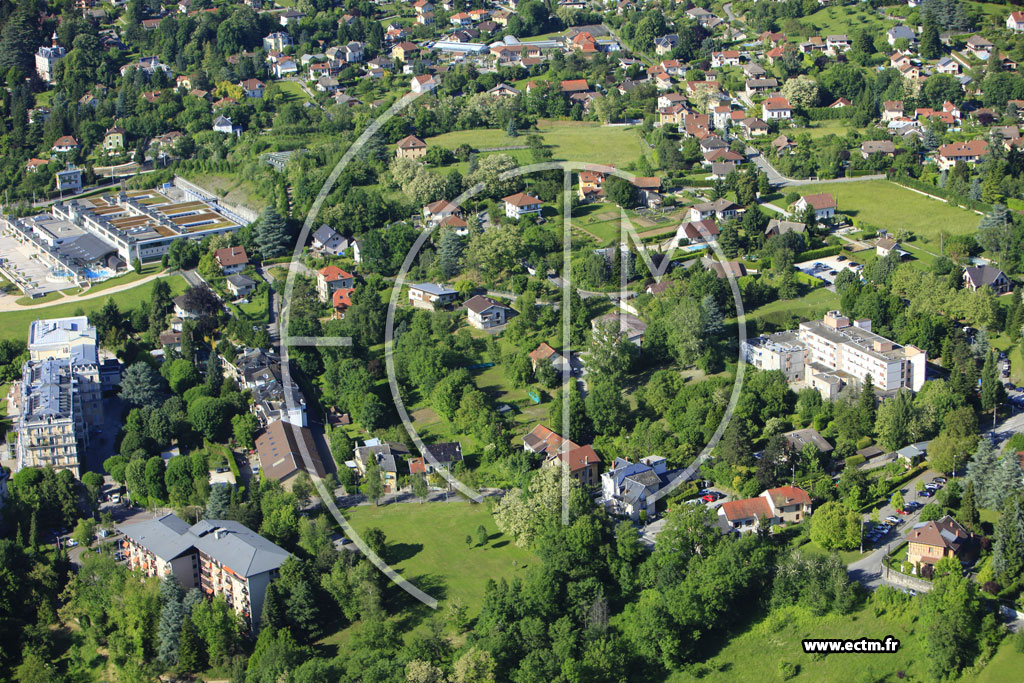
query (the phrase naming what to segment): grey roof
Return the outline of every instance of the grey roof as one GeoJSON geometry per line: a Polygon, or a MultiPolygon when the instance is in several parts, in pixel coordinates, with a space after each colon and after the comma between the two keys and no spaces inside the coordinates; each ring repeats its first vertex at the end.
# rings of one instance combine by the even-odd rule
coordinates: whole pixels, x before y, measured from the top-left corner
{"type": "Polygon", "coordinates": [[[813,428],[808,428],[804,429],[796,430],[782,434],[789,444],[797,450],[801,450],[806,443],[812,443],[823,453],[827,453],[833,451],[833,446],[827,441],[813,428]]]}
{"type": "Polygon", "coordinates": [[[438,296],[457,294],[455,290],[449,288],[443,285],[430,283],[424,283],[420,284],[414,284],[410,285],[410,288],[426,292],[426,293],[438,296]]]}
{"type": "Polygon", "coordinates": [[[440,463],[460,462],[463,458],[461,448],[461,443],[457,441],[455,442],[448,442],[438,443],[427,446],[427,450],[434,460],[440,463]]]}
{"type": "Polygon", "coordinates": [[[237,288],[242,288],[254,285],[257,283],[247,276],[240,274],[234,274],[226,278],[226,280],[237,288]]]}
{"type": "Polygon", "coordinates": [[[329,226],[325,224],[321,224],[321,226],[314,232],[313,237],[315,241],[325,245],[327,245],[332,241],[340,238],[341,237],[339,233],[329,226]]]}
{"type": "Polygon", "coordinates": [[[92,234],[84,234],[73,240],[59,245],[56,249],[68,258],[83,264],[90,264],[100,260],[112,253],[116,253],[116,249],[105,241],[92,234]]]}
{"type": "Polygon", "coordinates": [[[285,550],[234,520],[203,520],[187,530],[193,538],[193,545],[201,552],[230,568],[237,574],[246,577],[255,576],[279,568],[290,555],[285,550]]]}
{"type": "Polygon", "coordinates": [[[977,287],[985,285],[992,285],[998,280],[1000,276],[1005,276],[1002,270],[992,266],[973,266],[965,268],[964,275],[977,287]]]}
{"type": "Polygon", "coordinates": [[[116,526],[125,536],[165,561],[171,560],[188,551],[193,546],[192,539],[188,534],[190,526],[171,512],[156,519],[130,524],[116,526]]]}
{"type": "MultiPolygon", "coordinates": [[[[367,457],[372,457],[381,470],[387,472],[398,473],[407,471],[404,456],[409,455],[409,450],[404,444],[388,443],[370,445],[371,442],[367,442],[364,446],[356,449],[356,453],[365,463],[370,464],[367,457]]],[[[433,455],[433,447],[429,447],[433,455]]]]}
{"type": "Polygon", "coordinates": [[[26,424],[34,421],[68,418],[73,416],[74,404],[73,400],[74,392],[72,360],[66,359],[50,359],[38,362],[32,361],[25,364],[22,374],[22,392],[21,423],[26,424]]]}
{"type": "Polygon", "coordinates": [[[914,32],[906,26],[898,25],[889,29],[888,34],[890,36],[895,40],[905,38],[911,41],[915,41],[916,37],[914,32]]]}
{"type": "Polygon", "coordinates": [[[767,233],[775,232],[780,235],[790,232],[803,233],[806,229],[806,225],[800,222],[788,221],[777,219],[771,219],[765,231],[767,233]]]}

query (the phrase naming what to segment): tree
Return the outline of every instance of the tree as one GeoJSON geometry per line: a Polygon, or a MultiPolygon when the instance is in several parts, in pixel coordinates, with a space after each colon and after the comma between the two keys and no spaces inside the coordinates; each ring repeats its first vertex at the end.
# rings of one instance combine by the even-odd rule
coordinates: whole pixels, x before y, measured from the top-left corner
{"type": "Polygon", "coordinates": [[[913,393],[908,390],[902,390],[894,397],[882,403],[878,408],[875,423],[875,431],[881,444],[886,448],[894,451],[912,442],[919,431],[917,423],[919,419],[918,413],[913,400],[913,393]]]}
{"type": "Polygon", "coordinates": [[[479,649],[473,646],[456,660],[453,666],[453,673],[450,679],[451,683],[493,683],[496,679],[495,674],[496,664],[491,654],[486,650],[479,649]]]}
{"type": "Polygon", "coordinates": [[[223,399],[206,396],[200,396],[189,403],[187,412],[189,421],[195,430],[211,441],[219,441],[225,429],[228,419],[228,405],[223,399]]]}
{"type": "Polygon", "coordinates": [[[830,501],[819,507],[811,517],[811,537],[814,542],[827,550],[851,550],[859,545],[861,537],[861,517],[856,511],[849,508],[843,503],[835,501],[830,501]]]}
{"type": "Polygon", "coordinates": [[[624,426],[630,408],[622,396],[621,390],[615,382],[606,377],[599,377],[593,381],[585,401],[586,414],[598,434],[608,434],[617,433],[620,428],[624,426]]]}
{"type": "Polygon", "coordinates": [[[819,87],[817,81],[806,75],[801,75],[794,78],[790,78],[785,81],[781,91],[783,96],[787,98],[792,105],[802,109],[806,109],[817,105],[819,97],[819,87]]]}
{"type": "Polygon", "coordinates": [[[72,533],[72,538],[81,545],[86,547],[91,544],[95,536],[95,532],[96,522],[91,518],[79,519],[72,533]]]}
{"type": "Polygon", "coordinates": [[[986,411],[991,411],[1004,402],[1006,398],[1005,388],[999,377],[995,357],[995,351],[990,351],[986,356],[981,375],[980,397],[982,409],[986,411]]]}
{"type": "Polygon", "coordinates": [[[465,249],[465,240],[453,230],[449,230],[442,233],[438,249],[439,264],[444,278],[449,279],[457,275],[462,270],[462,260],[465,249]]]}
{"type": "Polygon", "coordinates": [[[920,55],[926,59],[933,59],[938,58],[941,54],[941,44],[939,36],[939,31],[934,21],[926,17],[923,23],[919,49],[920,55]]]}
{"type": "Polygon", "coordinates": [[[476,540],[478,546],[482,546],[486,545],[489,535],[487,531],[485,526],[481,524],[477,527],[476,532],[476,540]]]}
{"type": "Polygon", "coordinates": [[[253,238],[263,258],[273,258],[287,254],[288,238],[287,228],[285,220],[272,206],[268,206],[263,212],[260,218],[253,227],[253,238]]]}
{"type": "Polygon", "coordinates": [[[1018,492],[1007,498],[1002,507],[1000,516],[995,525],[992,566],[996,576],[1004,586],[1009,586],[1019,579],[1024,571],[1024,497],[1018,492]]]}
{"type": "Polygon", "coordinates": [[[185,592],[176,578],[172,574],[161,581],[160,589],[162,606],[157,627],[157,657],[168,666],[177,666],[179,659],[179,648],[185,614],[185,609],[183,603],[185,592]]]}
{"type": "Polygon", "coordinates": [[[429,488],[424,474],[415,474],[410,477],[410,485],[414,496],[420,499],[421,505],[425,500],[429,493],[429,488]]]}
{"type": "Polygon", "coordinates": [[[351,459],[353,452],[353,441],[344,430],[339,427],[331,428],[329,435],[329,444],[332,455],[339,468],[339,473],[343,466],[346,470],[345,462],[351,459]]]}
{"type": "Polygon", "coordinates": [[[224,484],[212,486],[206,503],[205,516],[208,519],[226,519],[230,511],[231,499],[231,487],[224,484]]]}
{"type": "Polygon", "coordinates": [[[975,488],[973,482],[969,480],[965,488],[957,515],[958,520],[970,529],[975,531],[979,530],[980,516],[977,508],[975,488]]]}
{"type": "Polygon", "coordinates": [[[980,438],[971,459],[967,462],[966,471],[966,477],[974,492],[981,507],[992,509],[998,509],[999,491],[995,490],[995,483],[999,462],[998,452],[989,438],[980,438]]]}
{"type": "Polygon", "coordinates": [[[236,443],[246,450],[252,450],[255,446],[254,437],[258,427],[255,417],[250,412],[246,412],[234,416],[231,420],[232,432],[233,437],[236,443]]]}
{"type": "Polygon", "coordinates": [[[165,388],[166,384],[160,374],[147,363],[140,361],[129,366],[124,372],[121,382],[121,398],[129,404],[136,407],[155,406],[160,403],[166,394],[165,388]]]}
{"type": "Polygon", "coordinates": [[[639,193],[637,188],[630,180],[616,176],[609,176],[604,183],[605,193],[610,200],[619,206],[625,209],[630,209],[635,207],[639,200],[639,193]]]}
{"type": "Polygon", "coordinates": [[[890,504],[892,508],[898,511],[905,509],[905,502],[902,494],[900,491],[896,491],[892,496],[890,500],[890,504]]]}
{"type": "Polygon", "coordinates": [[[971,664],[979,649],[978,639],[983,627],[983,621],[991,619],[991,615],[983,620],[984,611],[975,581],[957,572],[940,577],[934,581],[932,590],[921,596],[920,620],[924,635],[926,658],[931,674],[936,678],[959,674],[962,669],[971,664]]]}
{"type": "Polygon", "coordinates": [[[383,483],[381,473],[379,466],[375,464],[371,464],[366,469],[366,471],[361,489],[364,494],[377,505],[383,492],[383,483]]]}

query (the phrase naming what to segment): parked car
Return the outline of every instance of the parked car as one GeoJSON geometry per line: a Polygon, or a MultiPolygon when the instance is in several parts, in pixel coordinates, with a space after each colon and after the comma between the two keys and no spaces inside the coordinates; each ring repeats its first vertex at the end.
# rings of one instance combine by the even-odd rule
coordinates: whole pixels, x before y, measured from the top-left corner
{"type": "Polygon", "coordinates": [[[705,503],[711,503],[715,501],[716,499],[714,495],[709,494],[702,496],[701,500],[705,503]]]}
{"type": "Polygon", "coordinates": [[[900,522],[899,518],[893,515],[889,515],[885,520],[893,525],[898,525],[900,522]]]}
{"type": "Polygon", "coordinates": [[[76,547],[78,544],[78,542],[72,538],[68,538],[65,543],[67,547],[76,547]]]}
{"type": "Polygon", "coordinates": [[[947,478],[945,477],[939,476],[932,479],[932,482],[943,485],[947,483],[947,478]]]}
{"type": "Polygon", "coordinates": [[[919,493],[919,497],[926,497],[926,498],[930,497],[934,495],[933,491],[929,489],[925,489],[919,493]]]}
{"type": "Polygon", "coordinates": [[[841,262],[847,260],[847,256],[839,254],[841,255],[836,256],[836,260],[837,262],[841,262]]]}

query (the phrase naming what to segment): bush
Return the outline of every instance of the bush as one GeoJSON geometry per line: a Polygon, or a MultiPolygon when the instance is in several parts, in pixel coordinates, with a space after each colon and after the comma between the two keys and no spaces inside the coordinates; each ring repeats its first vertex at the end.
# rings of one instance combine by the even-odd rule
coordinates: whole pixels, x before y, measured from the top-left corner
{"type": "Polygon", "coordinates": [[[780,677],[784,680],[788,680],[795,677],[799,671],[799,667],[795,663],[781,659],[778,666],[780,677]]]}
{"type": "Polygon", "coordinates": [[[838,255],[842,250],[842,245],[834,245],[805,251],[795,256],[794,259],[796,263],[827,257],[838,255]]]}
{"type": "Polygon", "coordinates": [[[849,468],[857,467],[866,462],[866,457],[859,455],[855,455],[845,458],[845,464],[848,469],[849,468]]]}
{"type": "Polygon", "coordinates": [[[866,448],[873,443],[873,439],[869,436],[864,436],[858,440],[856,446],[858,450],[866,448]]]}

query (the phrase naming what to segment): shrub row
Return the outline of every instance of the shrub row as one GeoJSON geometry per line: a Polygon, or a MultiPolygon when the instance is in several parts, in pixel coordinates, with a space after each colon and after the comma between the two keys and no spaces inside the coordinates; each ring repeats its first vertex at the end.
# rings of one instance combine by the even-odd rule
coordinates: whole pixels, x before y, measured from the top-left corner
{"type": "Polygon", "coordinates": [[[822,258],[836,255],[840,253],[842,249],[842,245],[834,245],[816,249],[808,250],[797,255],[795,259],[798,263],[810,260],[822,258]]]}

